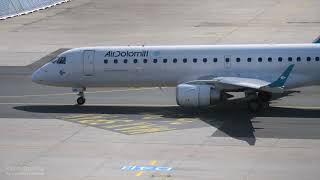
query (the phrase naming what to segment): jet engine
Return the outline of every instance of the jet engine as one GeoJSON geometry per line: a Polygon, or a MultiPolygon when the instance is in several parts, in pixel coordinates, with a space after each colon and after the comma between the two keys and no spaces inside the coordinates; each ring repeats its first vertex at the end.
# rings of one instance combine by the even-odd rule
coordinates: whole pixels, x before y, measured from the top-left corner
{"type": "Polygon", "coordinates": [[[177,104],[181,106],[192,107],[197,107],[208,106],[213,104],[224,99],[221,92],[211,85],[199,85],[185,84],[181,84],[177,86],[176,91],[176,100],[177,104]]]}

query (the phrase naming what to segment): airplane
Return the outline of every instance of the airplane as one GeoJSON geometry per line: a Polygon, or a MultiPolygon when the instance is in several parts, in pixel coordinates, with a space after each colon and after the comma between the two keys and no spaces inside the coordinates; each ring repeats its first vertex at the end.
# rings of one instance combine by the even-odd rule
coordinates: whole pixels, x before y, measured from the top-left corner
{"type": "Polygon", "coordinates": [[[62,53],[46,64],[35,71],[32,75],[32,82],[51,86],[70,87],[78,94],[77,105],[83,105],[86,100],[84,94],[87,88],[94,87],[176,87],[176,101],[178,105],[185,107],[203,107],[210,106],[222,101],[226,101],[232,97],[231,92],[243,92],[250,111],[257,112],[268,107],[273,95],[281,93],[293,88],[320,84],[320,40],[316,39],[313,43],[303,44],[268,44],[222,45],[186,45],[164,46],[115,46],[74,48],[62,53]]]}

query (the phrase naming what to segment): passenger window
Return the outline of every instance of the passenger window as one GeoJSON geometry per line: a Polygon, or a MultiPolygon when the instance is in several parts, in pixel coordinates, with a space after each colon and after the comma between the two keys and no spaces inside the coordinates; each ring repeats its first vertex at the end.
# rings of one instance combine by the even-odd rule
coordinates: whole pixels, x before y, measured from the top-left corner
{"type": "Polygon", "coordinates": [[[291,62],[292,62],[293,58],[292,60],[292,57],[288,57],[288,61],[291,62]]]}
{"type": "Polygon", "coordinates": [[[278,57],[278,61],[281,62],[282,62],[283,58],[282,57],[278,57]]]}
{"type": "Polygon", "coordinates": [[[240,58],[236,58],[236,62],[240,62],[242,60],[240,58]]]}
{"type": "Polygon", "coordinates": [[[108,64],[108,60],[106,58],[104,61],[105,64],[108,64]]]}
{"type": "Polygon", "coordinates": [[[250,62],[252,61],[252,58],[247,58],[247,61],[250,62]]]}
{"type": "Polygon", "coordinates": [[[262,58],[260,56],[258,59],[259,62],[262,62],[262,58]]]}
{"type": "Polygon", "coordinates": [[[183,60],[183,63],[187,63],[187,59],[185,57],[183,60]]]}
{"type": "Polygon", "coordinates": [[[193,60],[194,63],[197,63],[197,59],[195,57],[193,60]]]}
{"type": "Polygon", "coordinates": [[[133,62],[135,63],[138,63],[138,60],[136,59],[135,58],[133,62]]]}
{"type": "Polygon", "coordinates": [[[167,63],[167,59],[163,59],[163,63],[167,63]]]}
{"type": "Polygon", "coordinates": [[[143,61],[144,63],[148,63],[146,62],[149,60],[145,59],[143,61]]]}
{"type": "Polygon", "coordinates": [[[311,57],[307,57],[307,61],[311,61],[311,57]]]}
{"type": "Polygon", "coordinates": [[[206,63],[207,62],[207,58],[203,58],[203,62],[206,63]]]}
{"type": "Polygon", "coordinates": [[[153,63],[157,63],[157,59],[153,59],[153,63]]]}
{"type": "Polygon", "coordinates": [[[66,64],[66,58],[64,57],[59,57],[57,61],[57,64],[66,64]]]}
{"type": "Polygon", "coordinates": [[[268,62],[272,62],[272,58],[270,56],[268,59],[268,62]]]}
{"type": "Polygon", "coordinates": [[[173,63],[177,63],[177,59],[175,57],[173,60],[173,63]]]}
{"type": "Polygon", "coordinates": [[[320,60],[320,58],[318,57],[316,57],[315,60],[318,61],[320,60]]]}
{"type": "Polygon", "coordinates": [[[126,64],[128,62],[127,58],[126,60],[125,58],[123,62],[126,64]]]}
{"type": "Polygon", "coordinates": [[[118,60],[116,59],[114,59],[114,63],[117,64],[118,62],[118,60]]]}
{"type": "Polygon", "coordinates": [[[297,61],[300,62],[301,61],[301,57],[297,57],[297,61]]]}
{"type": "Polygon", "coordinates": [[[225,60],[226,62],[230,62],[230,58],[226,58],[225,60]]]}
{"type": "Polygon", "coordinates": [[[214,57],[213,62],[217,62],[218,60],[219,59],[215,58],[214,57]]]}

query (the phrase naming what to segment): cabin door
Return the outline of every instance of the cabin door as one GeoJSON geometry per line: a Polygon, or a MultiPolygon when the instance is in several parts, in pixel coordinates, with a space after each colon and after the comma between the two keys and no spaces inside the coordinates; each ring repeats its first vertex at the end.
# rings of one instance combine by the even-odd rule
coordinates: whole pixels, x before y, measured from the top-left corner
{"type": "Polygon", "coordinates": [[[95,72],[94,65],[94,59],[95,51],[93,50],[85,50],[83,53],[83,74],[86,76],[93,76],[95,72]]]}

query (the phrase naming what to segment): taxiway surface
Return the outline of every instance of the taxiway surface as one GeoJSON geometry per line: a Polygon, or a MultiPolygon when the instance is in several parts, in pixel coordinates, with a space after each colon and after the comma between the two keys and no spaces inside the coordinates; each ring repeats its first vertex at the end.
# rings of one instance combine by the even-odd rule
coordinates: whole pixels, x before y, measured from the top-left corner
{"type": "Polygon", "coordinates": [[[0,91],[0,129],[1,179],[156,179],[309,179],[313,179],[319,176],[320,156],[318,152],[320,148],[320,104],[319,100],[320,88],[316,86],[294,90],[289,96],[274,100],[270,109],[262,113],[254,114],[247,111],[245,105],[241,102],[234,102],[216,107],[201,109],[184,109],[177,106],[175,102],[175,88],[161,88],[119,89],[115,88],[99,89],[90,89],[86,94],[88,102],[85,106],[78,106],[74,105],[77,96],[67,88],[46,87],[32,83],[29,69],[37,65],[30,65],[29,67],[1,67],[6,73],[0,74],[0,79],[2,87],[0,91]],[[12,68],[21,68],[13,72],[12,68]]]}

